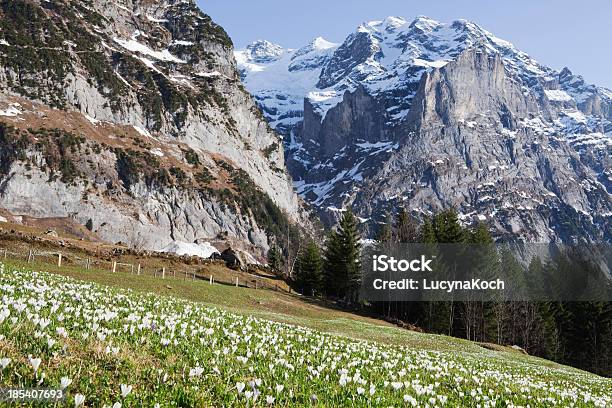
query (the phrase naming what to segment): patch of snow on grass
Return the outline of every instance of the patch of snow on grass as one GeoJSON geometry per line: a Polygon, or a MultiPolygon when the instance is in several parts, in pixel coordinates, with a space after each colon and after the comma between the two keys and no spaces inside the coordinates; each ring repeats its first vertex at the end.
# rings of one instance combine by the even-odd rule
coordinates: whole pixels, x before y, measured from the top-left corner
{"type": "Polygon", "coordinates": [[[581,112],[577,110],[573,110],[575,111],[564,111],[564,114],[579,123],[586,123],[587,119],[585,115],[581,112]]]}
{"type": "Polygon", "coordinates": [[[139,42],[133,39],[126,40],[118,38],[114,38],[113,40],[124,48],[132,52],[143,54],[151,57],[161,61],[171,62],[178,63],[186,63],[186,61],[180,59],[172,55],[167,49],[160,51],[156,51],[152,49],[146,45],[139,42]]]}
{"type": "Polygon", "coordinates": [[[163,157],[164,155],[160,148],[154,148],[150,150],[150,154],[151,153],[159,157],[163,157]]]}
{"type": "Polygon", "coordinates": [[[162,72],[157,69],[152,61],[146,58],[142,57],[138,57],[147,67],[158,73],[162,74],[162,72]]]}
{"type": "Polygon", "coordinates": [[[15,104],[11,104],[6,110],[0,110],[0,116],[14,117],[19,115],[22,113],[15,104]]]}
{"type": "Polygon", "coordinates": [[[178,45],[187,46],[194,45],[194,43],[189,41],[177,40],[176,40],[172,42],[172,45],[178,45]]]}
{"type": "Polygon", "coordinates": [[[217,71],[213,71],[211,72],[199,72],[195,74],[196,76],[205,77],[218,77],[223,75],[219,72],[217,71]]]}
{"type": "Polygon", "coordinates": [[[158,252],[172,253],[181,256],[187,255],[188,256],[197,256],[206,259],[210,258],[211,254],[218,253],[220,252],[210,244],[211,243],[206,242],[202,244],[190,243],[183,242],[177,241],[173,241],[167,245],[158,252]]]}
{"type": "Polygon", "coordinates": [[[87,114],[84,114],[84,116],[93,126],[97,125],[100,121],[92,117],[87,114]]]}
{"type": "Polygon", "coordinates": [[[159,19],[152,16],[147,15],[147,19],[152,22],[161,23],[165,23],[169,21],[166,19],[159,19]]]}
{"type": "Polygon", "coordinates": [[[140,135],[151,138],[152,137],[150,133],[145,129],[141,127],[137,126],[133,126],[133,127],[140,135]]]}
{"type": "Polygon", "coordinates": [[[126,7],[118,3],[115,3],[115,4],[118,8],[130,13],[131,13],[133,12],[126,7]]]}

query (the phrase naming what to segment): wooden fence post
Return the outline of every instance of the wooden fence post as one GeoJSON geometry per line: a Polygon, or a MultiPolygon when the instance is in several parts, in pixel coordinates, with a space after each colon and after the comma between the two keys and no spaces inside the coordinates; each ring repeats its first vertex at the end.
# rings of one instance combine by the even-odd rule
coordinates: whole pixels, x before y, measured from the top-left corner
{"type": "Polygon", "coordinates": [[[60,253],[62,252],[58,253],[58,267],[61,267],[62,261],[62,253],[60,253]]]}
{"type": "Polygon", "coordinates": [[[137,266],[137,275],[140,275],[141,271],[141,266],[140,262],[137,266]]]}
{"type": "Polygon", "coordinates": [[[116,269],[117,263],[116,261],[113,261],[112,268],[112,272],[115,273],[116,273],[116,269]]]}
{"type": "Polygon", "coordinates": [[[235,286],[238,287],[239,286],[238,281],[238,277],[236,277],[236,281],[235,286]]]}
{"type": "Polygon", "coordinates": [[[162,270],[162,279],[165,279],[165,267],[163,267],[162,270]]]}
{"type": "Polygon", "coordinates": [[[4,249],[4,259],[7,259],[7,249],[4,249]]]}
{"type": "Polygon", "coordinates": [[[213,283],[213,277],[214,276],[210,275],[209,284],[212,285],[213,283]]]}
{"type": "Polygon", "coordinates": [[[27,263],[31,263],[30,262],[32,256],[32,252],[33,251],[29,250],[28,255],[27,263]]]}
{"type": "Polygon", "coordinates": [[[173,278],[176,278],[176,270],[173,270],[173,278]]]}

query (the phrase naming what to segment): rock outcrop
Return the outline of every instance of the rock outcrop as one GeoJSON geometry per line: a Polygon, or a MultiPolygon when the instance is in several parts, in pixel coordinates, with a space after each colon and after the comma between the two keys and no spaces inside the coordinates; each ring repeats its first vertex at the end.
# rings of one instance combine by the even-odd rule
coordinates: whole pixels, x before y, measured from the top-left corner
{"type": "Polygon", "coordinates": [[[0,205],[13,213],[45,217],[71,217],[83,225],[90,219],[99,236],[110,241],[135,241],[131,244],[151,249],[163,248],[171,241],[191,242],[224,234],[233,239],[258,246],[263,253],[276,232],[288,224],[309,224],[286,170],[281,138],[270,129],[251,97],[241,86],[230,40],[224,30],[198,9],[194,1],[94,0],[46,1],[14,0],[0,2],[0,120],[3,124],[0,148],[3,159],[0,183],[0,205]]]}

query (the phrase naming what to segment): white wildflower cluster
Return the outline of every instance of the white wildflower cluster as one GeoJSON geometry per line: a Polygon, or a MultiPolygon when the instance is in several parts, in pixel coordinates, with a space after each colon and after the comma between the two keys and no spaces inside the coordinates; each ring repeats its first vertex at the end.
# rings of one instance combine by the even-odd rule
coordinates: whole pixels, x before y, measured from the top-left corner
{"type": "Polygon", "coordinates": [[[0,265],[0,378],[3,384],[62,388],[74,406],[242,406],[394,406],[431,407],[460,406],[497,407],[579,406],[612,407],[612,380],[603,378],[566,367],[537,364],[535,359],[487,351],[458,353],[420,350],[343,338],[300,327],[239,315],[181,300],[114,289],[46,273],[13,270],[0,265]]]}

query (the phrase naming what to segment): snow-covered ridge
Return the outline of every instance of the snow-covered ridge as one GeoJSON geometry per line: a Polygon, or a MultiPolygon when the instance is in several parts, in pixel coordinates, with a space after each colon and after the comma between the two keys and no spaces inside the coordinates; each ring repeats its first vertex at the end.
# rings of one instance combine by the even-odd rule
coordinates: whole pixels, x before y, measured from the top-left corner
{"type": "Polygon", "coordinates": [[[235,53],[245,86],[256,98],[273,126],[283,133],[298,121],[303,112],[302,101],[306,97],[321,117],[325,117],[327,111],[338,104],[346,91],[353,91],[360,85],[365,87],[369,93],[375,96],[391,92],[403,94],[389,110],[391,124],[401,122],[406,116],[419,81],[423,73],[434,68],[440,68],[469,48],[478,46],[500,54],[507,69],[526,84],[529,91],[540,97],[546,96],[550,101],[583,103],[594,93],[612,101],[612,91],[586,84],[583,79],[570,73],[568,78],[551,89],[547,87],[545,93],[542,84],[560,76],[560,72],[540,64],[530,56],[476,24],[465,19],[443,24],[428,17],[420,16],[412,21],[399,17],[394,17],[361,23],[339,46],[319,37],[297,50],[285,49],[268,41],[258,41],[235,53]]]}
{"type": "Polygon", "coordinates": [[[338,45],[319,37],[300,49],[286,49],[267,41],[256,41],[242,50],[235,51],[235,57],[243,79],[247,88],[256,98],[273,127],[290,127],[301,120],[305,95],[316,86],[320,74],[321,66],[338,45]]]}

